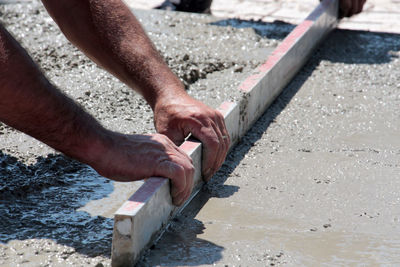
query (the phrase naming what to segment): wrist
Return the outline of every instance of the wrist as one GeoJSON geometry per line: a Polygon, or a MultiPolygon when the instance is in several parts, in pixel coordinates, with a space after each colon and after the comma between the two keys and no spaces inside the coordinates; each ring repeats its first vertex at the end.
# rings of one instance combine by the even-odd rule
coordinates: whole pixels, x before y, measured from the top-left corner
{"type": "Polygon", "coordinates": [[[176,103],[182,103],[183,99],[191,98],[190,97],[185,90],[183,84],[178,84],[180,85],[166,86],[161,90],[160,90],[155,94],[153,98],[152,98],[147,101],[153,110],[154,111],[159,107],[176,103]]]}
{"type": "Polygon", "coordinates": [[[76,157],[81,161],[95,169],[99,167],[104,166],[107,164],[104,160],[113,141],[112,136],[113,132],[101,127],[101,129],[97,129],[90,137],[85,140],[83,145],[81,149],[77,152],[80,154],[76,157]]]}
{"type": "Polygon", "coordinates": [[[100,159],[101,159],[100,155],[104,154],[106,150],[106,145],[109,141],[110,131],[104,128],[104,127],[88,114],[85,113],[79,120],[75,122],[76,127],[71,127],[72,132],[69,134],[65,131],[65,138],[61,144],[52,146],[68,156],[78,160],[93,167],[97,164],[101,164],[100,159]]]}

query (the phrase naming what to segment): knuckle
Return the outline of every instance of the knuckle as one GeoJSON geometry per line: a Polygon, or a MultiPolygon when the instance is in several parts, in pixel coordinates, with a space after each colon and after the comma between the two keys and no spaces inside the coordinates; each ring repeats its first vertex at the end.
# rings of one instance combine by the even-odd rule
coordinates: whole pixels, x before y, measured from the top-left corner
{"type": "Polygon", "coordinates": [[[213,115],[208,113],[202,113],[197,115],[198,120],[203,124],[209,124],[211,120],[212,122],[213,115]]]}
{"type": "Polygon", "coordinates": [[[190,173],[189,177],[190,179],[194,179],[193,178],[195,172],[195,168],[193,165],[188,168],[189,175],[190,173]]]}
{"type": "Polygon", "coordinates": [[[168,135],[168,128],[164,127],[166,128],[161,128],[157,129],[158,133],[162,135],[168,135]]]}
{"type": "Polygon", "coordinates": [[[175,173],[180,177],[185,176],[185,169],[182,165],[178,164],[179,165],[176,165],[175,169],[175,173]]]}
{"type": "Polygon", "coordinates": [[[160,143],[165,143],[165,140],[166,136],[164,134],[160,133],[156,133],[152,135],[154,136],[153,137],[155,140],[156,141],[160,143]]]}
{"type": "Polygon", "coordinates": [[[209,138],[208,144],[209,143],[210,146],[217,147],[220,145],[220,142],[217,136],[213,136],[215,137],[209,138]]]}

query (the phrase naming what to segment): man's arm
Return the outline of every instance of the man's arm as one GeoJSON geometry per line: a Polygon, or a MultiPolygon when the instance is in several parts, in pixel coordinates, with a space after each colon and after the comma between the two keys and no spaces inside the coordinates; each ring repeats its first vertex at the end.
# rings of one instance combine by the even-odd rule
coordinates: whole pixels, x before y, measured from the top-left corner
{"type": "Polygon", "coordinates": [[[42,74],[24,50],[6,30],[0,25],[0,120],[11,126],[32,136],[54,148],[91,166],[102,175],[118,181],[131,181],[156,176],[160,176],[170,178],[172,183],[171,193],[174,204],[180,205],[189,197],[193,184],[194,171],[191,159],[165,136],[160,134],[148,135],[125,135],[109,131],[104,128],[92,117],[79,106],[53,86],[42,74]]]}
{"type": "Polygon", "coordinates": [[[189,96],[180,81],[170,70],[154,47],[135,17],[124,3],[118,0],[41,0],[67,38],[84,52],[90,58],[132,88],[142,94],[154,111],[155,126],[158,132],[166,135],[176,144],[180,144],[190,132],[204,144],[203,171],[204,179],[208,179],[217,171],[224,161],[229,145],[229,137],[221,114],[189,96]]]}

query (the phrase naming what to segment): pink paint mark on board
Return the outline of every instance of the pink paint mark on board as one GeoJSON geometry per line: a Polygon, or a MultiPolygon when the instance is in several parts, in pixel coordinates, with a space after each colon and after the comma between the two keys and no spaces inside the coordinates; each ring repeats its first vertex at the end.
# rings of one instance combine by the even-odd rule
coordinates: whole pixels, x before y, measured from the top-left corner
{"type": "Polygon", "coordinates": [[[185,141],[181,146],[180,144],[180,148],[184,150],[186,153],[191,154],[191,152],[195,150],[199,145],[199,142],[187,141],[185,141]]]}
{"type": "Polygon", "coordinates": [[[121,208],[122,212],[128,212],[133,213],[140,209],[146,202],[158,189],[166,180],[166,178],[156,177],[150,177],[152,178],[148,178],[144,184],[125,202],[121,208]]]}
{"type": "Polygon", "coordinates": [[[231,108],[236,104],[234,103],[229,101],[225,101],[217,108],[222,114],[222,115],[226,116],[228,114],[229,110],[233,109],[231,108]]]}

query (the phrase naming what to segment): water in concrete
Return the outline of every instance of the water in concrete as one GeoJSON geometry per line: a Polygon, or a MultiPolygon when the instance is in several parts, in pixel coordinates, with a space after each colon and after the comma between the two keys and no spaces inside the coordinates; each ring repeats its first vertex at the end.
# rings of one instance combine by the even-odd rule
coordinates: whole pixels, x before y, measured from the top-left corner
{"type": "MultiPolygon", "coordinates": [[[[109,265],[113,222],[112,217],[114,211],[140,186],[141,182],[131,183],[116,183],[99,176],[90,168],[56,153],[52,149],[4,124],[0,124],[0,163],[1,167],[0,198],[0,266],[20,265],[25,266],[64,266],[68,264],[76,266],[93,266],[97,264],[109,265]]],[[[271,24],[219,19],[209,16],[172,13],[159,11],[143,12],[136,11],[137,15],[147,30],[149,35],[171,68],[184,82],[190,94],[216,108],[223,100],[235,100],[241,96],[237,89],[240,82],[265,60],[271,51],[294,26],[283,24],[271,24]]],[[[140,96],[94,64],[68,42],[39,3],[33,1],[28,4],[10,4],[0,6],[0,20],[14,36],[24,46],[54,84],[78,102],[108,128],[125,133],[154,133],[151,110],[140,96]]]]}
{"type": "Polygon", "coordinates": [[[165,235],[142,259],[140,266],[319,266],[396,266],[400,264],[400,210],[400,35],[350,31],[335,31],[314,54],[310,61],[283,93],[248,133],[228,157],[222,168],[183,213],[174,221],[165,235]]]}

